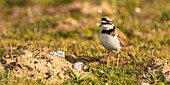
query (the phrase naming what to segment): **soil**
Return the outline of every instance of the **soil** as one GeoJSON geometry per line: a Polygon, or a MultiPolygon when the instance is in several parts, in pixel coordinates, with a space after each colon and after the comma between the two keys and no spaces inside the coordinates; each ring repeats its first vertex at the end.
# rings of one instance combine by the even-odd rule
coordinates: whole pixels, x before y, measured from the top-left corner
{"type": "Polygon", "coordinates": [[[4,72],[5,70],[9,70],[9,71],[13,76],[21,78],[24,77],[28,79],[38,80],[42,79],[46,80],[51,83],[62,83],[67,79],[71,78],[70,74],[68,70],[70,70],[70,69],[78,76],[79,76],[85,71],[79,71],[73,68],[72,66],[73,64],[65,59],[65,58],[59,56],[51,55],[50,56],[50,52],[42,51],[35,51],[33,52],[26,50],[25,49],[24,54],[23,54],[14,58],[8,57],[10,56],[1,59],[0,64],[0,72],[4,72]]]}

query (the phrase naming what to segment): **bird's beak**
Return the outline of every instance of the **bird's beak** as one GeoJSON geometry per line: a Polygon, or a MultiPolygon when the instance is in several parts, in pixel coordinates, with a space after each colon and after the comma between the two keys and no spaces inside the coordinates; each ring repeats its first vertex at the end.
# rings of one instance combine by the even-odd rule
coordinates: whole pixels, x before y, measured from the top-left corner
{"type": "Polygon", "coordinates": [[[102,24],[100,24],[99,27],[102,27],[102,24]]]}

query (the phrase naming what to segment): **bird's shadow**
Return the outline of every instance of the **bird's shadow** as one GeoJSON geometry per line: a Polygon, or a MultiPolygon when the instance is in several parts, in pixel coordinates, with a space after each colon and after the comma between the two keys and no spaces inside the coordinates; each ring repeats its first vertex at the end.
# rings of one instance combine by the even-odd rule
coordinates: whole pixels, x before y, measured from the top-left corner
{"type": "Polygon", "coordinates": [[[104,56],[92,57],[88,56],[84,57],[74,57],[71,55],[66,55],[65,58],[66,60],[72,63],[78,62],[82,62],[87,65],[90,63],[95,62],[100,62],[100,60],[105,56],[103,55],[104,56]]]}

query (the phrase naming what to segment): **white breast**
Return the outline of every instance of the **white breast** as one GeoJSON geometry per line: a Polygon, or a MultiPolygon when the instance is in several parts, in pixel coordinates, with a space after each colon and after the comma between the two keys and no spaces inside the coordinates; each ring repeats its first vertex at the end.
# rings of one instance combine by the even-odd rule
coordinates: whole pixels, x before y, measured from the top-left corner
{"type": "Polygon", "coordinates": [[[111,51],[118,51],[122,48],[121,47],[120,43],[117,37],[117,35],[113,36],[106,34],[101,34],[100,37],[101,44],[108,50],[111,51]]]}

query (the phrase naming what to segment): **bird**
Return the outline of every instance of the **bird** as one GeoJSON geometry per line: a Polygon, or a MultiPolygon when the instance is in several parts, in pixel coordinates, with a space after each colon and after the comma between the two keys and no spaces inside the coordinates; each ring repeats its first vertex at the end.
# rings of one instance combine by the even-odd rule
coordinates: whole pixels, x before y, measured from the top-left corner
{"type": "MultiPolygon", "coordinates": [[[[103,29],[102,30],[100,36],[100,41],[104,48],[106,48],[108,51],[108,58],[109,56],[110,51],[119,53],[120,49],[124,47],[126,47],[134,44],[131,42],[130,41],[126,35],[115,26],[112,20],[113,19],[107,18],[103,17],[105,18],[101,18],[101,23],[99,27],[103,29]]],[[[118,54],[118,58],[117,65],[119,61],[119,56],[118,54]]],[[[107,64],[108,66],[109,57],[107,60],[107,64]]]]}

